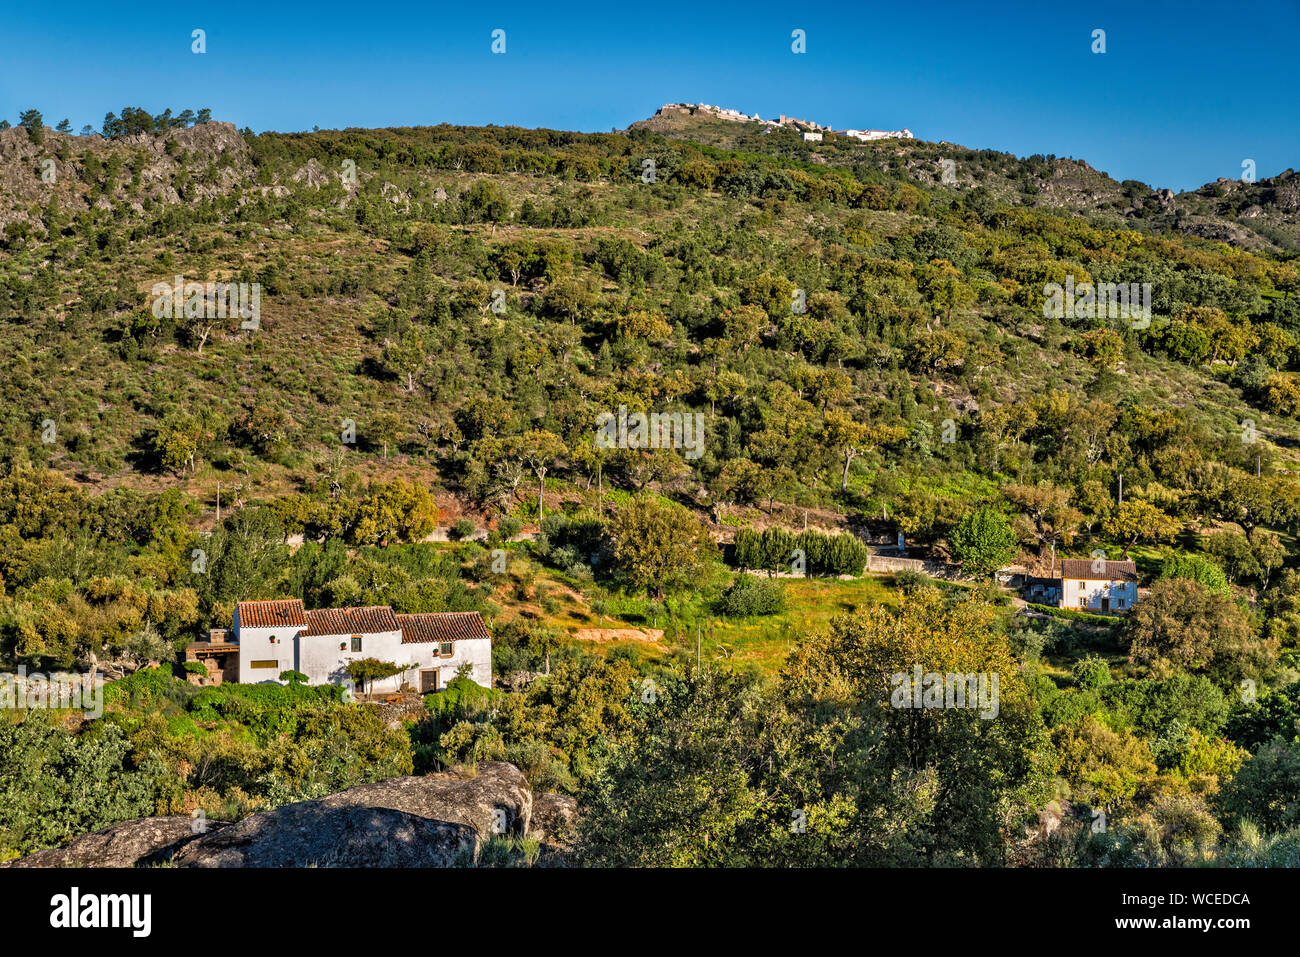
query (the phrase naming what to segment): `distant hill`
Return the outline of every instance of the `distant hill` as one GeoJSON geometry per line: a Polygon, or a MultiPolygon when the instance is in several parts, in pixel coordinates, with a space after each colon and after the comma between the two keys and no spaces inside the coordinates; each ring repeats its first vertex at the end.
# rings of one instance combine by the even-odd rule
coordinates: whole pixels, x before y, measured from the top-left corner
{"type": "Polygon", "coordinates": [[[799,161],[852,167],[867,166],[929,186],[948,185],[958,191],[984,188],[995,202],[1073,213],[1095,218],[1100,224],[1179,232],[1250,249],[1300,250],[1300,181],[1293,169],[1253,183],[1223,178],[1195,190],[1176,194],[1135,180],[1117,181],[1082,160],[1038,155],[1023,158],[994,150],[973,150],[954,144],[913,139],[892,139],[866,143],[824,131],[822,142],[805,142],[794,127],[772,129],[762,123],[720,119],[697,110],[660,109],[653,117],[632,123],[629,128],[726,149],[780,156],[799,161]],[[943,160],[954,160],[953,183],[945,184],[943,160]]]}

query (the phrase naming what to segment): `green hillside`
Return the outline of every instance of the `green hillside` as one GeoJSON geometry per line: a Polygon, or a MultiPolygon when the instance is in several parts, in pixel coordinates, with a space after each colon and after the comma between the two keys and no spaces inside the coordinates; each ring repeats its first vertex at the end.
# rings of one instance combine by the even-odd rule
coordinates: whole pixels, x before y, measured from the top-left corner
{"type": "MultiPolygon", "coordinates": [[[[483,610],[494,626],[497,677],[522,676],[498,712],[467,707],[411,731],[418,768],[506,755],[592,809],[585,853],[606,864],[826,863],[784,842],[791,809],[807,808],[827,848],[863,847],[859,864],[1195,863],[1262,858],[1295,836],[1296,806],[1271,801],[1294,782],[1300,559],[1300,292],[1294,175],[1170,196],[1057,157],[1020,157],[917,141],[804,143],[795,133],[689,117],[608,134],[454,126],[253,134],[226,123],[152,124],[130,109],[112,136],[71,137],[32,122],[0,131],[0,430],[0,653],[8,666],[102,668],[122,678],[229,620],[235,600],[296,595],[311,607],[386,603],[401,611],[483,610]],[[1014,562],[1037,572],[1097,554],[1136,560],[1144,602],[1126,621],[1032,615],[991,573],[1014,562]],[[1005,723],[946,713],[921,745],[879,699],[879,678],[926,656],[949,670],[1003,673],[1005,723]],[[622,815],[629,793],[651,810],[671,769],[737,783],[705,836],[622,815]],[[621,411],[701,417],[698,447],[601,447],[599,423],[621,411]],[[1045,314],[1051,286],[1145,285],[1150,315],[1045,314]],[[257,287],[252,317],[159,305],[176,279],[257,287]],[[910,572],[862,577],[858,541],[899,535],[950,582],[910,572]],[[817,566],[796,582],[778,578],[794,546],[817,566]],[[660,713],[631,701],[647,680],[666,690],[660,713]],[[1089,836],[1090,807],[1110,808],[1112,833],[1089,836]],[[1056,838],[1039,828],[1047,811],[1075,821],[1056,838]]],[[[250,770],[201,790],[176,769],[206,737],[191,727],[165,729],[116,718],[139,756],[156,746],[179,776],[166,806],[244,810],[314,794],[297,774],[268,785],[250,770]]],[[[384,767],[407,767],[406,752],[384,736],[384,767]]],[[[159,676],[181,709],[203,710],[159,676]]],[[[328,781],[374,779],[351,768],[328,781]]]]}

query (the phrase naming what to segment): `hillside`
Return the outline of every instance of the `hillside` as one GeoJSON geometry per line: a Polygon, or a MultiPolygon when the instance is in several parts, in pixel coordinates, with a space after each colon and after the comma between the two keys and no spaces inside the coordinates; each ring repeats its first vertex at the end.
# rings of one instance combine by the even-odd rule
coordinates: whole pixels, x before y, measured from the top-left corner
{"type": "MultiPolygon", "coordinates": [[[[234,823],[181,852],[228,859],[226,840],[311,821],[336,792],[498,759],[516,764],[532,789],[578,798],[582,861],[650,865],[1155,865],[1284,860],[1296,844],[1293,757],[1300,670],[1300,300],[1294,175],[1171,196],[1110,179],[1080,161],[1017,157],[908,140],[804,142],[797,134],[677,114],[612,134],[454,126],[252,134],[221,122],[184,123],[127,109],[130,131],[73,138],[34,122],[0,131],[0,429],[0,654],[6,666],[108,674],[107,711],[0,721],[0,754],[28,800],[0,803],[0,855],[22,855],[116,822],[197,811],[234,823]],[[199,688],[172,658],[189,642],[229,623],[236,600],[293,596],[314,608],[388,604],[395,612],[480,611],[492,627],[494,686],[433,693],[405,717],[343,701],[336,687],[276,683],[199,688]],[[1035,606],[994,577],[1002,568],[1041,578],[1067,558],[1118,562],[1140,601],[1122,610],[1035,606]],[[880,690],[924,661],[949,674],[1001,675],[1000,721],[958,708],[910,712],[880,690]],[[79,782],[112,771],[111,786],[41,791],[51,754],[79,782]],[[249,312],[216,314],[217,284],[234,284],[249,312]],[[871,567],[900,535],[917,566],[871,567]],[[667,432],[613,427],[641,413],[667,417],[667,432]],[[1091,292],[1123,286],[1123,310],[1097,307],[1091,292]],[[805,811],[816,842],[792,837],[791,814],[805,811]],[[1090,829],[1092,808],[1107,808],[1111,830],[1090,829]]],[[[184,819],[96,835],[84,846],[173,840],[184,819]]]]}
{"type": "MultiPolygon", "coordinates": [[[[5,223],[4,346],[13,357],[9,430],[30,436],[28,453],[95,487],[170,484],[150,449],[151,437],[173,409],[211,409],[235,435],[257,431],[254,413],[267,418],[264,442],[221,442],[175,478],[210,501],[220,472],[268,495],[311,481],[342,420],[397,415],[404,468],[423,467],[474,438],[456,407],[466,379],[488,382],[507,405],[567,438],[578,425],[576,394],[703,399],[718,363],[700,350],[729,349],[734,376],[776,378],[803,395],[798,379],[828,360],[849,385],[848,406],[868,410],[889,395],[906,406],[963,412],[1016,402],[1047,387],[1082,388],[1095,373],[1088,359],[1044,341],[1024,279],[1053,258],[1106,272],[1127,256],[1140,271],[1168,256],[1182,275],[1223,275],[1234,290],[1248,282],[1264,296],[1252,308],[1268,315],[1270,265],[1191,238],[1137,250],[1131,233],[1050,218],[1085,201],[1101,223],[1124,190],[1085,165],[1056,159],[1034,182],[1035,207],[1020,212],[1026,192],[1008,193],[1034,163],[982,152],[959,158],[957,190],[935,185],[931,159],[941,146],[901,141],[811,148],[784,131],[734,144],[754,151],[731,154],[644,136],[444,128],[241,137],[230,124],[210,123],[158,135],[70,137],[48,130],[39,148],[21,127],[0,131],[0,222],[5,223]],[[201,343],[183,322],[151,319],[149,289],[175,277],[260,280],[265,320],[259,335],[218,323],[201,343]],[[918,359],[917,349],[937,344],[929,260],[955,263],[967,301],[944,319],[962,338],[994,344],[1017,364],[918,359]],[[783,283],[806,287],[814,306],[798,324],[732,332],[716,316],[768,302],[783,283]],[[422,346],[418,388],[405,389],[384,353],[413,322],[422,346]],[[719,190],[696,181],[719,161],[771,170],[779,183],[747,185],[743,168],[719,190]],[[659,155],[660,188],[639,190],[642,152],[659,155]],[[663,344],[677,371],[631,368],[663,344]],[[615,313],[629,308],[668,322],[629,330],[615,313]],[[840,165],[863,185],[852,201],[837,197],[840,165]],[[1056,231],[1055,252],[1019,238],[1029,231],[1056,231]],[[489,310],[493,285],[502,287],[513,323],[489,310]],[[38,158],[49,154],[60,164],[54,184],[40,181],[38,158]],[[57,424],[58,442],[40,443],[38,425],[48,414],[57,424]],[[782,198],[787,182],[825,197],[782,198]],[[806,161],[830,153],[829,170],[806,161]]],[[[1291,436],[1294,425],[1215,383],[1225,378],[1129,351],[1126,370],[1154,400],[1196,405],[1220,431],[1250,413],[1267,435],[1291,436]]],[[[1291,202],[1284,182],[1198,197],[1206,210],[1257,197],[1259,209],[1291,202]]],[[[1213,301],[1164,284],[1157,287],[1156,313],[1213,301]]],[[[387,456],[366,455],[365,470],[388,471],[387,456]]],[[[379,449],[374,431],[361,427],[360,449],[379,449]]],[[[1159,217],[1145,217],[1141,229],[1159,234],[1159,217]]]]}

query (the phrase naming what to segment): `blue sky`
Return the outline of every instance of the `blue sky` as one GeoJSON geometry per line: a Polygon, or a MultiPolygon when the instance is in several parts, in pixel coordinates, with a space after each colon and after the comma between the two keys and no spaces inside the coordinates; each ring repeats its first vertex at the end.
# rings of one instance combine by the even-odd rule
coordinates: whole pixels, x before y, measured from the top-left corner
{"type": "Polygon", "coordinates": [[[1079,157],[1113,176],[1181,190],[1242,173],[1242,160],[1254,158],[1260,178],[1300,165],[1300,1],[1264,0],[1241,5],[1188,2],[989,4],[922,2],[800,4],[755,2],[726,7],[674,2],[529,3],[227,2],[217,3],[64,1],[58,4],[6,0],[0,10],[0,115],[14,122],[20,109],[37,107],[51,126],[66,116],[77,130],[128,104],[158,111],[210,107],[214,116],[258,131],[460,123],[607,131],[647,116],[665,102],[707,102],[772,116],[784,113],[844,128],[911,129],[916,137],[1015,152],[1079,157]],[[506,54],[491,54],[491,31],[506,30],[506,54]],[[206,30],[207,53],[191,53],[191,31],[206,30]],[[793,29],[806,31],[807,53],[791,53],[793,29]],[[1094,29],[1106,30],[1106,53],[1091,52],[1094,29]]]}

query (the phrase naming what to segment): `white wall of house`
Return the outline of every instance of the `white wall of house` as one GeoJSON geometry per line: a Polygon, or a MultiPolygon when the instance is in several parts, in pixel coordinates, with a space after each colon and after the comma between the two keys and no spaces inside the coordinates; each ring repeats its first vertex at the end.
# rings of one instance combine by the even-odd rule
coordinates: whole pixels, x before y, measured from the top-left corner
{"type": "MultiPolygon", "coordinates": [[[[353,661],[370,658],[400,664],[401,634],[399,630],[360,635],[360,650],[354,651],[353,634],[327,635],[321,634],[300,636],[297,643],[296,669],[307,676],[309,684],[341,684],[349,678],[345,668],[353,661]]],[[[377,692],[395,690],[401,685],[397,677],[375,681],[372,689],[377,692]]]]}
{"type": "Polygon", "coordinates": [[[462,665],[468,664],[473,668],[469,678],[482,686],[490,688],[492,683],[491,639],[477,638],[451,641],[451,655],[442,655],[442,645],[434,642],[409,643],[403,647],[409,650],[412,656],[410,660],[418,665],[414,670],[407,673],[406,678],[414,689],[421,689],[419,670],[424,669],[439,668],[438,683],[440,689],[456,678],[462,665]]]}
{"type": "Polygon", "coordinates": [[[272,627],[241,627],[236,609],[232,629],[235,641],[239,644],[239,683],[263,683],[269,681],[279,682],[281,672],[295,668],[295,640],[299,627],[287,625],[272,627]],[[258,667],[253,665],[274,662],[274,666],[258,667]]]}
{"type": "Polygon", "coordinates": [[[491,639],[470,639],[451,642],[451,654],[442,655],[443,645],[435,642],[414,642],[402,644],[400,630],[361,635],[361,651],[353,652],[352,635],[304,635],[299,638],[296,669],[307,675],[309,684],[342,683],[348,678],[346,667],[352,661],[368,658],[409,666],[405,671],[389,678],[376,680],[370,690],[376,693],[397,692],[405,682],[417,691],[421,689],[420,670],[438,668],[438,688],[443,688],[456,677],[460,666],[467,663],[473,668],[472,679],[484,687],[491,687],[491,639]]]}
{"type": "Polygon", "coordinates": [[[1137,582],[1096,580],[1063,579],[1061,608],[1099,612],[1103,609],[1103,598],[1109,598],[1109,611],[1123,613],[1130,611],[1135,605],[1137,598],[1137,582]]]}

